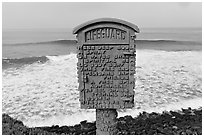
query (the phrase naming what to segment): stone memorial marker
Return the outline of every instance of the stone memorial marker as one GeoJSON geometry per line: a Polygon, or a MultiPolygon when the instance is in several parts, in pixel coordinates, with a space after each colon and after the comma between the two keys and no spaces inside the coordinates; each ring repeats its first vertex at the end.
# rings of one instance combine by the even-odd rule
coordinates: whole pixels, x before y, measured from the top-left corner
{"type": "Polygon", "coordinates": [[[77,67],[78,71],[78,77],[80,97],[81,109],[96,109],[96,120],[97,134],[116,134],[116,121],[117,113],[116,109],[121,109],[130,108],[134,107],[134,96],[135,78],[134,80],[136,57],[136,47],[135,43],[136,33],[139,33],[139,28],[135,25],[131,23],[118,19],[110,18],[103,18],[90,21],[78,26],[73,30],[73,34],[77,34],[77,39],[78,43],[77,45],[78,51],[77,55],[78,59],[77,67]]]}

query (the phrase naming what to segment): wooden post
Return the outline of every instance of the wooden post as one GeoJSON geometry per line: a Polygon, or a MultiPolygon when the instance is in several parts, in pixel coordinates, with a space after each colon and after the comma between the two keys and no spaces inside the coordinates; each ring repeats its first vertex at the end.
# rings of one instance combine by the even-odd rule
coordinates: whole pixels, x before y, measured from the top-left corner
{"type": "Polygon", "coordinates": [[[117,134],[118,130],[117,129],[117,122],[116,117],[117,119],[117,113],[116,109],[96,109],[96,134],[99,135],[113,135],[117,134]]]}

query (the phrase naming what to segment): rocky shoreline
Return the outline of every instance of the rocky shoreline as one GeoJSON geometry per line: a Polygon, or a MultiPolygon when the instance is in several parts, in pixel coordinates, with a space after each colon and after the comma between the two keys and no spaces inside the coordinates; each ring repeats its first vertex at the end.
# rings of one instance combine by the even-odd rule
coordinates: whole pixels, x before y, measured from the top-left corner
{"type": "MultiPolygon", "coordinates": [[[[154,113],[148,113],[144,112],[140,113],[137,117],[134,118],[131,116],[118,117],[117,127],[119,131],[118,134],[121,135],[202,135],[202,108],[192,109],[190,107],[187,109],[183,109],[179,111],[165,111],[161,114],[153,112],[154,113]]],[[[54,125],[50,127],[37,127],[31,128],[27,127],[20,121],[12,118],[6,114],[2,114],[2,134],[5,135],[96,135],[96,123],[94,122],[81,121],[80,123],[73,126],[63,126],[59,127],[58,125],[54,125]]]]}

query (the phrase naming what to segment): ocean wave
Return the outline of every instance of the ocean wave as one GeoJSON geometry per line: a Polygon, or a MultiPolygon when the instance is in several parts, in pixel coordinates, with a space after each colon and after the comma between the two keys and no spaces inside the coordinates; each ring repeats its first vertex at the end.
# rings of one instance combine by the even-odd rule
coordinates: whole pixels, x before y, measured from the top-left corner
{"type": "Polygon", "coordinates": [[[16,58],[12,59],[14,58],[3,58],[2,61],[2,65],[3,69],[5,69],[11,67],[19,67],[27,64],[40,63],[44,63],[49,60],[46,56],[42,56],[38,57],[32,57],[16,58]]]}
{"type": "Polygon", "coordinates": [[[9,67],[16,66],[14,67],[18,67],[31,64],[36,63],[40,63],[42,64],[48,62],[46,61],[55,62],[60,61],[64,61],[68,60],[70,55],[74,54],[75,53],[71,53],[67,55],[53,55],[47,56],[31,57],[15,58],[4,58],[2,59],[2,63],[3,69],[5,69],[9,67]]]}
{"type": "Polygon", "coordinates": [[[151,39],[149,40],[137,40],[135,41],[139,44],[166,44],[170,45],[168,44],[183,45],[199,45],[203,43],[196,41],[182,41],[178,40],[164,39],[151,39]]]}
{"type": "MultiPolygon", "coordinates": [[[[183,41],[179,40],[165,39],[139,39],[135,41],[137,42],[135,43],[142,44],[170,44],[185,45],[201,45],[202,43],[203,42],[193,41],[183,41]]],[[[39,42],[23,43],[7,44],[2,44],[6,46],[8,45],[10,46],[25,45],[46,44],[67,44],[65,45],[69,44],[68,45],[72,44],[73,45],[74,43],[74,46],[77,42],[77,40],[71,40],[61,39],[57,39],[59,40],[47,41],[39,42]]]]}
{"type": "MultiPolygon", "coordinates": [[[[71,55],[55,56],[45,56],[50,60],[43,64],[32,64],[21,69],[7,70],[3,71],[2,92],[2,112],[7,114],[24,122],[26,126],[34,126],[69,125],[74,125],[84,120],[93,121],[95,120],[95,110],[93,109],[85,110],[87,109],[80,109],[77,72],[77,54],[69,54],[71,55]]],[[[135,116],[140,112],[144,111],[148,112],[152,111],[159,112],[166,110],[178,109],[183,108],[190,107],[194,108],[202,106],[202,75],[200,75],[202,71],[202,53],[193,51],[176,52],[152,51],[138,50],[136,58],[136,63],[137,67],[135,76],[136,80],[135,93],[135,108],[119,111],[118,116],[130,115],[135,116]]]]}
{"type": "Polygon", "coordinates": [[[76,44],[78,42],[75,40],[68,40],[64,39],[60,39],[58,40],[48,41],[36,42],[22,43],[18,43],[6,44],[6,43],[2,45],[9,46],[18,46],[27,45],[31,45],[46,44],[68,44],[68,45],[72,44],[76,44]]]}
{"type": "Polygon", "coordinates": [[[54,55],[46,56],[32,57],[16,58],[12,59],[14,58],[3,58],[2,60],[2,64],[3,70],[11,67],[14,68],[14,67],[17,68],[24,66],[26,66],[34,63],[38,63],[42,64],[48,62],[48,61],[51,62],[56,62],[69,60],[69,57],[73,55],[73,54],[75,55],[77,54],[71,53],[67,55],[54,55]]]}

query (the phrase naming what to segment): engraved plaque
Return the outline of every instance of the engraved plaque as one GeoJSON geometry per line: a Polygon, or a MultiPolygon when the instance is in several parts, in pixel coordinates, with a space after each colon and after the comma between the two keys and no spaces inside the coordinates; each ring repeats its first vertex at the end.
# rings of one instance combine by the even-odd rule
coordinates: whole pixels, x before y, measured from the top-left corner
{"type": "Polygon", "coordinates": [[[80,98],[81,108],[88,109],[105,109],[109,108],[114,109],[126,108],[130,108],[134,107],[134,93],[135,81],[134,77],[135,71],[136,56],[135,33],[140,31],[137,26],[121,20],[105,18],[96,20],[83,24],[75,29],[73,33],[77,34],[78,44],[78,51],[77,55],[78,59],[77,67],[78,71],[78,75],[80,98]]]}

